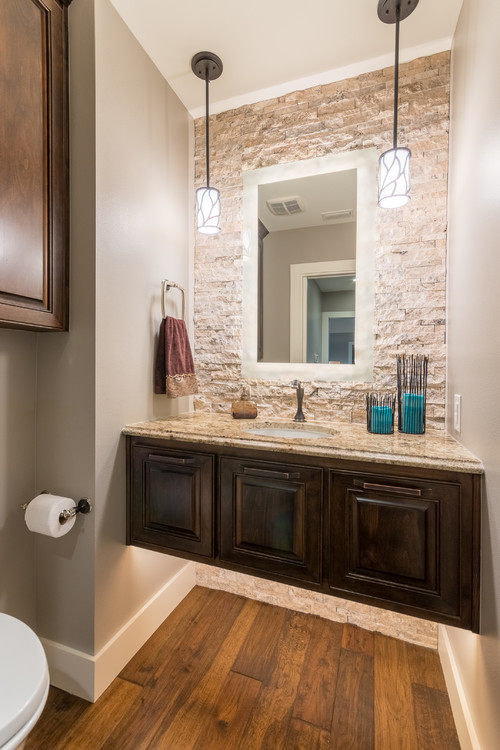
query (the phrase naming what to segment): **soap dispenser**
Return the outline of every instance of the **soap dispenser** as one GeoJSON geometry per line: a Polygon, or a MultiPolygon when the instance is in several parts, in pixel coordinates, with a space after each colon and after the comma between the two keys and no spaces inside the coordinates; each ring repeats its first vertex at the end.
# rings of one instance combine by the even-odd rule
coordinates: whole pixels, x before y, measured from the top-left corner
{"type": "Polygon", "coordinates": [[[257,406],[254,402],[250,400],[250,388],[244,387],[241,394],[240,400],[233,403],[231,411],[233,419],[254,419],[257,415],[257,406]]]}

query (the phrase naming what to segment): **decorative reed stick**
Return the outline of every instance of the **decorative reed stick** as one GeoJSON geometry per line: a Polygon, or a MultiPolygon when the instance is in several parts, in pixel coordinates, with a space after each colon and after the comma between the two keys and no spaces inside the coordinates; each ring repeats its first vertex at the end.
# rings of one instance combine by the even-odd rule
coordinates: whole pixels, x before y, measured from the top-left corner
{"type": "Polygon", "coordinates": [[[398,430],[405,433],[416,434],[424,434],[426,426],[426,397],[428,366],[428,355],[409,355],[397,355],[398,406],[398,430]]]}

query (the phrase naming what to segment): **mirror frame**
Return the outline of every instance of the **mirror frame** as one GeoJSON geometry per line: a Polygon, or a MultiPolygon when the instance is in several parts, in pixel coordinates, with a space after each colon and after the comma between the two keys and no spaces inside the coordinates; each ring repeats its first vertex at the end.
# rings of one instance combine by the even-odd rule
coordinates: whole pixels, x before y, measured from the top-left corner
{"type": "Polygon", "coordinates": [[[375,216],[377,202],[376,183],[377,148],[368,148],[251,170],[243,172],[243,300],[242,341],[242,377],[266,380],[288,381],[295,378],[316,381],[371,382],[373,378],[374,309],[374,272],[375,216]],[[257,362],[258,316],[258,186],[263,184],[340,171],[355,169],[357,173],[356,289],[355,303],[356,315],[355,344],[355,365],[338,365],[315,363],[257,362]]]}

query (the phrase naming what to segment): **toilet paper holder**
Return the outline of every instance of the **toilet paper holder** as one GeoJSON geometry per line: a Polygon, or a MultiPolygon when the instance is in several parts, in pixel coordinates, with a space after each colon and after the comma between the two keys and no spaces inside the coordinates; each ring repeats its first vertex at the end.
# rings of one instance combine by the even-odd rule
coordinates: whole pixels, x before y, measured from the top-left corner
{"type": "Polygon", "coordinates": [[[78,513],[87,514],[92,511],[93,507],[88,498],[81,498],[78,502],[76,506],[68,510],[64,510],[60,513],[59,517],[59,521],[61,525],[65,524],[69,519],[73,517],[78,513]]]}
{"type": "MultiPolygon", "coordinates": [[[[62,526],[70,519],[77,515],[78,513],[87,514],[91,512],[93,508],[89,498],[84,497],[80,499],[76,505],[72,508],[63,510],[59,515],[59,522],[62,526]]],[[[25,503],[20,506],[24,511],[28,507],[29,503],[25,503]]],[[[50,494],[50,491],[45,490],[40,494],[50,494]]]]}

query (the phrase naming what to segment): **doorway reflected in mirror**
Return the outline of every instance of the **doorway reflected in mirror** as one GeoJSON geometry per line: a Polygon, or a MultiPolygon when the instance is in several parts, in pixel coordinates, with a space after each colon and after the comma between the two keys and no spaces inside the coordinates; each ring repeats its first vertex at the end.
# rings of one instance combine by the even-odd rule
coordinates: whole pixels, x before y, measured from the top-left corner
{"type": "Polygon", "coordinates": [[[307,319],[306,342],[306,361],[310,363],[339,364],[355,364],[355,291],[354,287],[355,275],[344,276],[316,277],[307,278],[307,319]]]}

